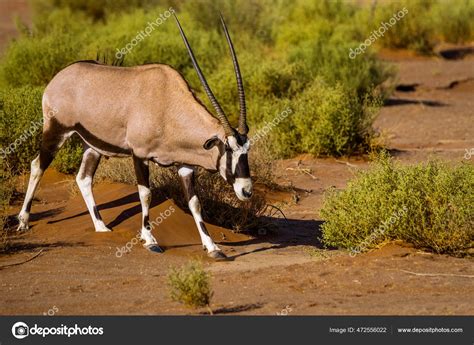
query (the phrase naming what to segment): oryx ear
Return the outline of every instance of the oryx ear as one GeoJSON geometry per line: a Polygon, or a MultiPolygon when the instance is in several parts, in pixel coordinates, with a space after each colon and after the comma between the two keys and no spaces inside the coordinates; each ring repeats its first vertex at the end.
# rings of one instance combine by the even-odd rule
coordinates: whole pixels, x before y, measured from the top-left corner
{"type": "Polygon", "coordinates": [[[219,139],[217,136],[213,136],[205,142],[203,146],[205,148],[203,149],[209,150],[218,144],[220,140],[219,139]]]}

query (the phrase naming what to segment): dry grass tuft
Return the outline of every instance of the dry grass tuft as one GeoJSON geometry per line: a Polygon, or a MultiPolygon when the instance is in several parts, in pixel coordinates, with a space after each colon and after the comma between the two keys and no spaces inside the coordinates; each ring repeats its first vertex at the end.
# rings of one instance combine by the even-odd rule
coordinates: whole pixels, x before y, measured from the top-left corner
{"type": "Polygon", "coordinates": [[[168,275],[168,285],[170,289],[170,295],[173,301],[176,301],[182,303],[187,306],[192,308],[207,307],[212,315],[210,304],[213,294],[210,282],[210,274],[205,271],[200,261],[194,260],[180,268],[172,268],[168,275]]]}

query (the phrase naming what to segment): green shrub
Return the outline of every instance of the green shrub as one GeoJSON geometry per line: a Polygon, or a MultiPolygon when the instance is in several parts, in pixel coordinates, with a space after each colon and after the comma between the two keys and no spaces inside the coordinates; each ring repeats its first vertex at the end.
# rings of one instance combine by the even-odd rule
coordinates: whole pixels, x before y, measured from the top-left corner
{"type": "Polygon", "coordinates": [[[6,162],[2,161],[0,164],[0,252],[1,252],[8,248],[9,241],[8,239],[6,226],[8,217],[8,209],[10,201],[14,191],[14,179],[10,169],[6,162]]]}
{"type": "Polygon", "coordinates": [[[382,46],[394,48],[406,48],[414,50],[420,53],[431,53],[436,41],[436,33],[433,20],[430,16],[430,12],[434,3],[434,0],[417,0],[411,1],[403,0],[378,6],[374,13],[375,23],[374,29],[379,27],[383,21],[388,23],[393,16],[404,8],[408,10],[406,14],[392,26],[387,29],[383,36],[377,40],[382,46]]]}
{"type": "MultiPolygon", "coordinates": [[[[366,21],[366,28],[367,32],[377,29],[381,24],[381,22],[386,22],[396,13],[405,7],[409,11],[404,17],[386,31],[383,37],[379,38],[377,43],[383,46],[393,48],[405,48],[413,50],[423,54],[431,54],[435,45],[441,41],[453,43],[459,43],[468,42],[474,39],[474,2],[467,0],[458,0],[454,1],[444,0],[413,0],[415,1],[402,0],[378,5],[373,12],[373,20],[366,21]]],[[[369,9],[365,9],[366,14],[366,18],[368,18],[369,9]]]]}
{"type": "Polygon", "coordinates": [[[74,135],[66,141],[63,146],[58,152],[55,157],[52,163],[52,166],[59,171],[66,174],[73,174],[77,172],[79,168],[82,161],[83,149],[82,140],[78,136],[74,135]]]}
{"type": "Polygon", "coordinates": [[[440,0],[438,5],[433,9],[432,16],[439,31],[438,35],[443,41],[455,43],[463,43],[468,42],[474,39],[474,2],[470,0],[460,0],[456,1],[440,0]]]}
{"type": "Polygon", "coordinates": [[[43,88],[41,87],[24,86],[24,87],[9,90],[0,94],[0,144],[3,150],[2,157],[15,172],[19,172],[23,170],[29,170],[31,161],[38,155],[40,146],[42,129],[42,112],[41,103],[43,88]]]}
{"type": "Polygon", "coordinates": [[[281,121],[270,133],[272,145],[276,150],[285,156],[289,156],[295,153],[311,153],[315,155],[332,155],[337,156],[362,152],[368,149],[373,133],[371,126],[377,106],[376,101],[359,101],[356,95],[344,90],[342,86],[331,87],[319,80],[315,80],[297,99],[287,105],[291,110],[291,114],[281,121]]]}
{"type": "Polygon", "coordinates": [[[84,29],[89,27],[90,23],[87,19],[73,14],[67,10],[53,11],[47,16],[36,19],[32,30],[21,34],[20,38],[11,42],[0,62],[0,84],[7,88],[26,86],[45,86],[54,76],[58,72],[72,62],[80,59],[82,46],[87,40],[91,29],[84,29]]]}
{"type": "Polygon", "coordinates": [[[400,239],[413,244],[417,247],[426,248],[438,253],[460,254],[473,246],[474,234],[474,167],[466,163],[454,167],[435,161],[413,166],[402,166],[392,161],[386,154],[382,154],[369,171],[359,172],[343,191],[332,190],[328,192],[321,214],[325,222],[322,227],[323,238],[325,245],[345,248],[349,248],[354,252],[359,252],[373,247],[386,240],[400,239]]]}
{"type": "MultiPolygon", "coordinates": [[[[38,155],[41,143],[42,125],[42,110],[41,103],[43,88],[41,87],[24,86],[19,88],[10,89],[0,93],[0,143],[1,147],[0,158],[7,163],[13,173],[21,172],[25,170],[29,170],[31,161],[38,155]]],[[[59,171],[68,173],[75,172],[80,163],[82,151],[81,145],[78,140],[64,145],[63,149],[59,151],[53,164],[59,171]]]]}
{"type": "Polygon", "coordinates": [[[180,268],[172,268],[168,275],[168,283],[172,300],[182,303],[187,306],[195,308],[202,307],[208,307],[210,311],[210,303],[213,293],[210,284],[210,274],[203,269],[201,262],[197,261],[192,261],[180,268]]]}

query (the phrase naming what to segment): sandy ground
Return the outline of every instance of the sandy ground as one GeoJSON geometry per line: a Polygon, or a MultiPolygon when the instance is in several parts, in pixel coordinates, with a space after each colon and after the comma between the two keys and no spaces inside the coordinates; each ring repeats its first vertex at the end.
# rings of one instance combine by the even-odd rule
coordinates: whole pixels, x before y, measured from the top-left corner
{"type": "MultiPolygon", "coordinates": [[[[71,177],[49,171],[43,180],[33,207],[32,230],[14,239],[12,251],[0,255],[0,314],[28,314],[39,315],[53,311],[56,315],[153,314],[205,314],[205,310],[190,310],[170,300],[166,276],[170,267],[184,264],[191,258],[203,258],[206,269],[212,273],[213,309],[216,314],[317,315],[339,314],[382,315],[474,314],[474,283],[467,275],[474,275],[473,259],[430,254],[400,243],[392,243],[380,249],[351,258],[345,251],[321,250],[318,240],[320,220],[319,215],[324,191],[332,185],[342,189],[357,169],[365,169],[368,164],[362,157],[347,159],[315,159],[305,155],[292,159],[277,162],[276,176],[281,184],[291,184],[299,190],[296,203],[288,203],[282,206],[289,222],[276,218],[279,229],[277,233],[253,238],[208,224],[210,233],[231,260],[224,262],[213,262],[203,253],[192,217],[168,201],[156,200],[151,210],[151,220],[173,206],[173,215],[165,219],[154,232],[159,242],[166,250],[164,254],[152,254],[136,243],[127,254],[117,256],[117,249],[123,247],[135,237],[140,226],[140,208],[135,186],[112,183],[100,183],[94,190],[103,219],[113,229],[113,233],[95,233],[81,195],[70,195],[71,177]],[[33,260],[24,264],[4,267],[30,258],[41,250],[41,254],[33,260]],[[430,273],[443,275],[421,276],[412,273],[430,273]]],[[[471,55],[459,60],[414,57],[402,52],[384,52],[383,57],[394,62],[399,68],[399,88],[381,112],[374,126],[385,135],[389,147],[398,159],[407,164],[422,161],[432,156],[456,162],[462,161],[466,149],[474,148],[473,124],[474,60],[471,55]]],[[[11,216],[15,215],[21,206],[17,203],[11,207],[11,216]]],[[[19,189],[25,191],[25,180],[19,182],[19,189]]]]}

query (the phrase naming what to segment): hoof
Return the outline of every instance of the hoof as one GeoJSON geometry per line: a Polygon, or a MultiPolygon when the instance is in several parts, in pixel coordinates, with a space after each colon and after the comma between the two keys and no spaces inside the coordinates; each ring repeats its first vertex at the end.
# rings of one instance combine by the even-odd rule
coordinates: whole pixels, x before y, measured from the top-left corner
{"type": "Polygon", "coordinates": [[[29,230],[29,226],[24,224],[20,223],[18,227],[17,226],[17,231],[19,232],[23,231],[27,231],[29,230]]]}
{"type": "Polygon", "coordinates": [[[19,223],[17,229],[17,231],[25,231],[29,230],[29,226],[28,221],[25,221],[23,217],[20,214],[17,218],[19,223]]]}
{"type": "Polygon", "coordinates": [[[222,251],[216,250],[209,253],[208,252],[208,256],[218,261],[225,260],[227,260],[227,257],[222,251]]]}
{"type": "Polygon", "coordinates": [[[145,248],[150,251],[156,253],[163,253],[164,251],[156,244],[151,244],[147,245],[144,245],[145,248]]]}

